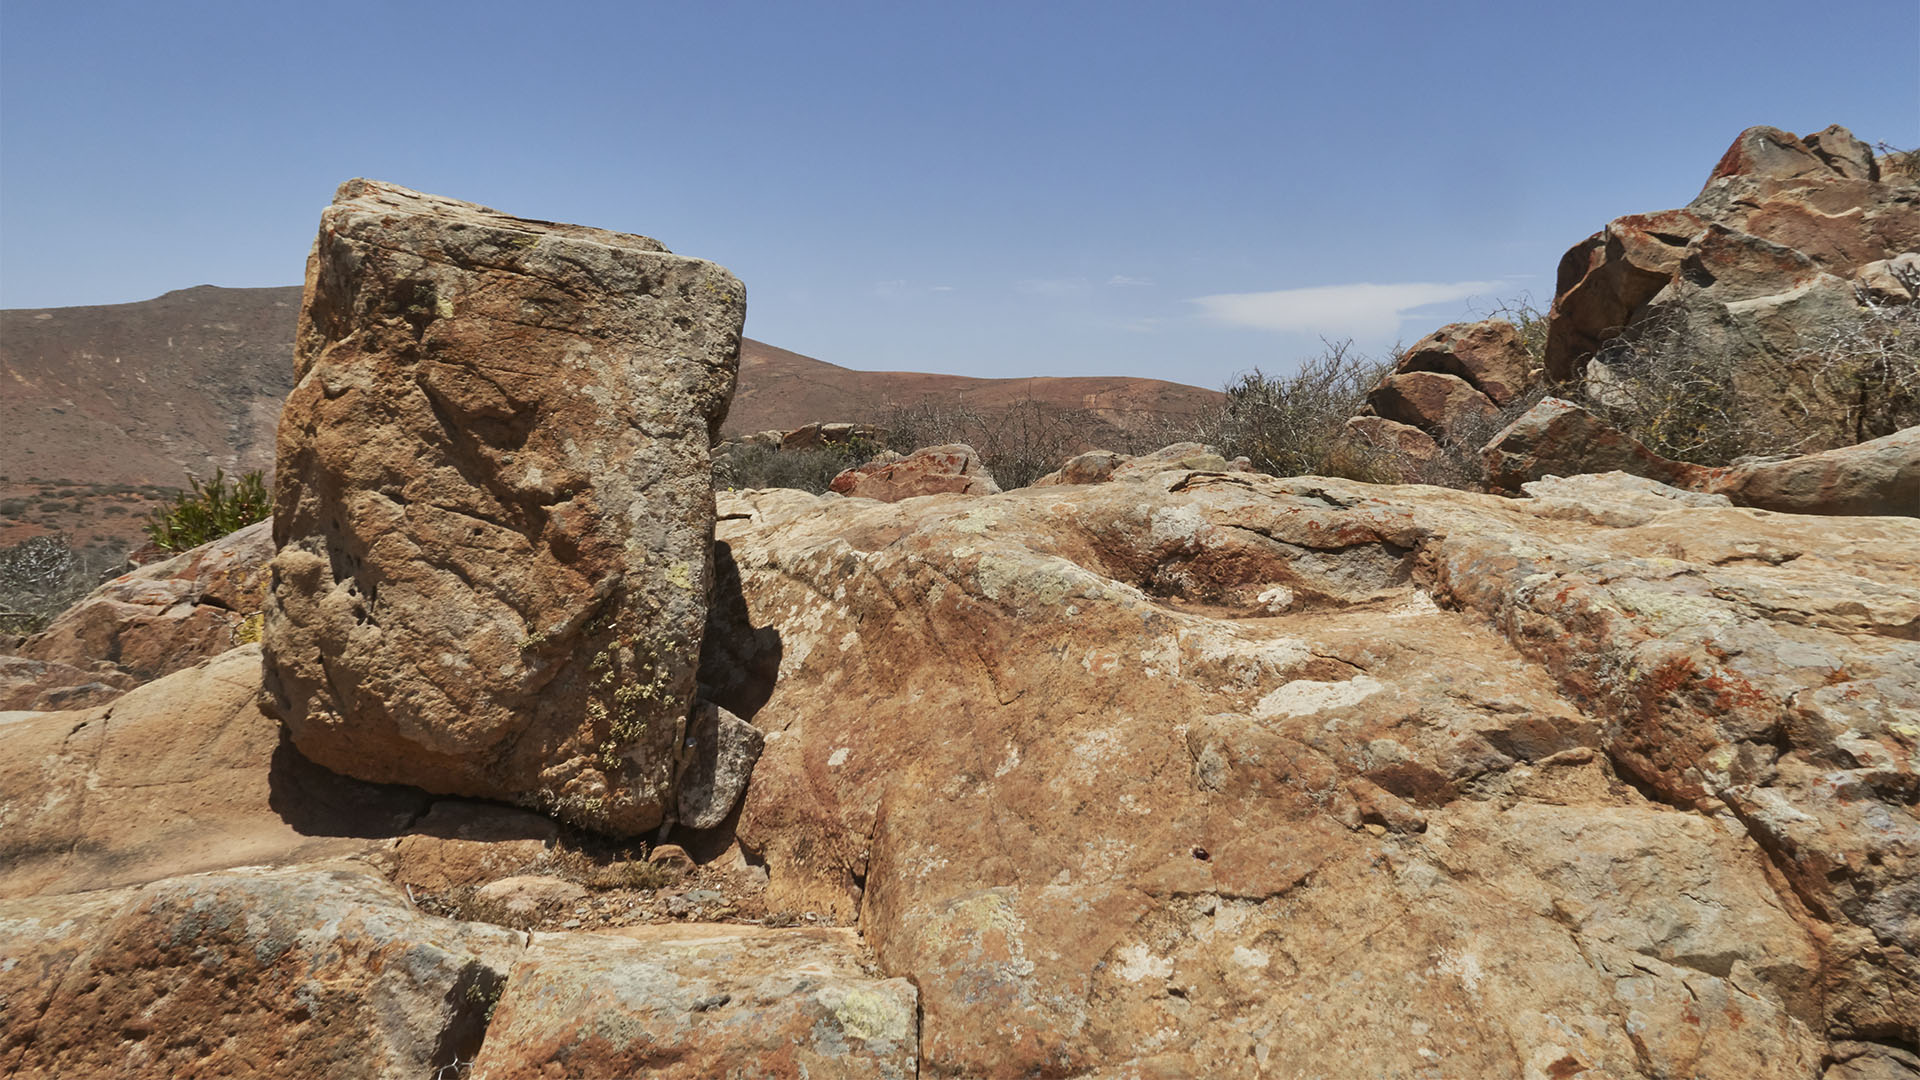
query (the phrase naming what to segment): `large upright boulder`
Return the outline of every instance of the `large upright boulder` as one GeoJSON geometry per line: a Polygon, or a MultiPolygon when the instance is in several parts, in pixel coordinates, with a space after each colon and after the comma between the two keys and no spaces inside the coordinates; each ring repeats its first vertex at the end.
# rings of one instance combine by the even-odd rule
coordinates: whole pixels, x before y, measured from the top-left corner
{"type": "Polygon", "coordinates": [[[719,265],[674,255],[650,238],[526,219],[381,183],[352,180],[324,213],[310,261],[296,343],[296,385],[281,419],[276,469],[275,556],[264,630],[267,694],[298,747],[316,762],[351,776],[534,805],[581,825],[628,834],[669,819],[704,622],[713,520],[709,449],[732,395],[744,312],[743,286],[719,265]]]}

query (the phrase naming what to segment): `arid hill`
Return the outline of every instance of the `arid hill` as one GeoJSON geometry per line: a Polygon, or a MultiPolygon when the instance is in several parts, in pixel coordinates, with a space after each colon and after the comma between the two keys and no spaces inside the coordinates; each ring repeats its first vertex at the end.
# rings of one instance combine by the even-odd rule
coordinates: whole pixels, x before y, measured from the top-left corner
{"type": "MultiPolygon", "coordinates": [[[[0,519],[0,544],[51,531],[134,539],[152,493],[103,491],[109,485],[182,487],[187,476],[272,468],[274,434],[280,407],[293,386],[292,341],[301,288],[230,288],[199,286],[128,304],[0,311],[0,371],[7,392],[0,394],[0,498],[15,508],[0,519]],[[115,515],[102,511],[133,500],[115,515]]],[[[1088,411],[1094,442],[1161,417],[1195,413],[1219,396],[1216,391],[1156,380],[1119,377],[982,379],[924,373],[855,371],[749,339],[743,342],[739,385],[723,433],[729,436],[823,421],[880,422],[892,407],[934,399],[988,414],[1029,400],[1047,409],[1088,411]]]]}

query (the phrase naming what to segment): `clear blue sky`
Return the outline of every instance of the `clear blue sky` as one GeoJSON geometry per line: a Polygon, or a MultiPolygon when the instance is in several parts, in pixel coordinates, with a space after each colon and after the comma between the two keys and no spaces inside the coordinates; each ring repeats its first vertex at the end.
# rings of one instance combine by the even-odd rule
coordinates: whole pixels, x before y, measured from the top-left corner
{"type": "Polygon", "coordinates": [[[750,336],[851,367],[1001,375],[1136,374],[1216,386],[1239,368],[1287,369],[1327,334],[1376,350],[1525,291],[1545,306],[1559,253],[1612,217],[1686,203],[1738,130],[1760,122],[1803,133],[1839,121],[1870,142],[1920,146],[1920,2],[1658,2],[990,3],[647,2],[519,3],[0,2],[0,307],[121,303],[200,283],[246,287],[298,283],[319,211],[342,179],[365,175],[534,216],[639,232],[729,267],[748,284],[750,336]]]}

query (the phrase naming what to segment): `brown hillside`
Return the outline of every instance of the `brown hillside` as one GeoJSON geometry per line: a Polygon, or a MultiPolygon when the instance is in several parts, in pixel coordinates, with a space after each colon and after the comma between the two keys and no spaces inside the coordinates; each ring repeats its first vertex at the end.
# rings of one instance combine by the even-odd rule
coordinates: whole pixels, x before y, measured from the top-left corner
{"type": "MultiPolygon", "coordinates": [[[[301,287],[237,288],[199,286],[128,304],[0,311],[0,499],[11,511],[0,517],[0,544],[51,530],[134,540],[156,486],[183,487],[188,476],[271,468],[278,411],[292,387],[292,335],[300,304],[301,287]],[[147,492],[107,492],[109,485],[145,485],[147,492]],[[116,497],[127,504],[109,515],[103,511],[116,497]]],[[[1028,400],[1056,410],[1083,410],[1089,442],[1098,442],[1162,416],[1194,413],[1219,396],[1214,391],[1157,380],[1116,377],[985,379],[905,372],[860,372],[749,339],[743,345],[739,387],[723,433],[730,436],[821,421],[883,421],[891,407],[937,400],[988,415],[1028,400]]]]}

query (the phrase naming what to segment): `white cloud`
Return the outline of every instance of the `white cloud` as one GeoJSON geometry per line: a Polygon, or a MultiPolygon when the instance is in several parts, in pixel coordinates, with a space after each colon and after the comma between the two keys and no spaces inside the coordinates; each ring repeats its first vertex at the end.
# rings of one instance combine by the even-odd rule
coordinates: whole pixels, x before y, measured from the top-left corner
{"type": "Polygon", "coordinates": [[[956,291],[955,286],[945,285],[934,285],[929,288],[929,292],[940,293],[952,292],[956,291]]]}
{"type": "Polygon", "coordinates": [[[1106,285],[1112,287],[1153,286],[1152,279],[1116,274],[1107,280],[1106,285]]]}
{"type": "Polygon", "coordinates": [[[1249,293],[1221,294],[1196,298],[1189,302],[1200,306],[1202,318],[1225,324],[1267,330],[1321,334],[1325,336],[1380,340],[1393,337],[1412,310],[1429,305],[1461,300],[1502,288],[1503,281],[1471,281],[1448,283],[1362,283],[1249,293]]]}

